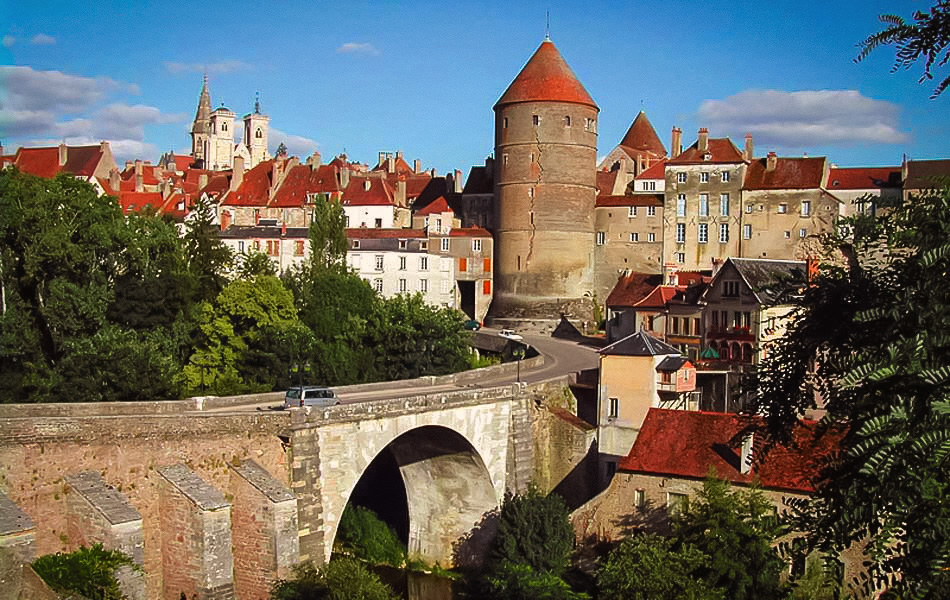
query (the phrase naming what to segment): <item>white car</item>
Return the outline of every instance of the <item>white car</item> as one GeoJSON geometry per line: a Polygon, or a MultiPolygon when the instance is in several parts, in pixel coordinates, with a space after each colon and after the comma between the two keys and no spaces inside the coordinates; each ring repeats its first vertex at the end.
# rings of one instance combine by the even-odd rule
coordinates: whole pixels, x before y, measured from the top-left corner
{"type": "Polygon", "coordinates": [[[510,329],[501,329],[498,335],[505,338],[512,340],[519,341],[523,340],[523,336],[516,333],[510,329]]]}

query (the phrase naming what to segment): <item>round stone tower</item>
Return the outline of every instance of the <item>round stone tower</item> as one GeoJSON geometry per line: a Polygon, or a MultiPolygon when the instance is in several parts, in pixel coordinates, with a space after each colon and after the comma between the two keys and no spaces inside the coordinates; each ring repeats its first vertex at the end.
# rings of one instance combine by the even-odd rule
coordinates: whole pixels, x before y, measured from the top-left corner
{"type": "Polygon", "coordinates": [[[599,108],[568,66],[552,42],[546,38],[494,106],[495,116],[495,291],[491,315],[502,318],[557,318],[563,312],[585,320],[589,316],[593,286],[593,268],[597,122],[599,108]]]}

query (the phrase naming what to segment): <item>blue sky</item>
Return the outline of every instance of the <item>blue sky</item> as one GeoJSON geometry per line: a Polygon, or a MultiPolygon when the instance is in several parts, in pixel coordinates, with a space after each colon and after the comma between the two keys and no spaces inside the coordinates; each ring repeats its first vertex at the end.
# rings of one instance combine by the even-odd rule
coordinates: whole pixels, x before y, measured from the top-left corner
{"type": "Polygon", "coordinates": [[[293,154],[304,156],[318,148],[326,160],[345,150],[351,159],[374,164],[378,152],[400,150],[440,173],[481,163],[492,151],[493,105],[545,36],[545,11],[550,10],[551,38],[600,107],[599,155],[607,155],[640,110],[645,110],[667,147],[672,125],[682,127],[686,144],[694,141],[697,127],[708,126],[712,137],[729,136],[741,146],[743,133],[753,132],[757,153],[825,155],[839,165],[895,165],[905,154],[912,158],[950,157],[950,92],[928,101],[933,85],[917,83],[921,68],[890,74],[894,51],[882,49],[855,65],[856,43],[879,28],[878,14],[895,13],[907,17],[931,3],[910,0],[826,2],[638,2],[353,2],[291,1],[207,3],[51,2],[0,1],[0,133],[6,153],[21,145],[111,141],[118,159],[158,159],[162,151],[189,151],[188,128],[194,115],[203,71],[208,71],[213,105],[223,103],[241,116],[252,109],[256,91],[272,123],[272,147],[284,140],[293,154]]]}

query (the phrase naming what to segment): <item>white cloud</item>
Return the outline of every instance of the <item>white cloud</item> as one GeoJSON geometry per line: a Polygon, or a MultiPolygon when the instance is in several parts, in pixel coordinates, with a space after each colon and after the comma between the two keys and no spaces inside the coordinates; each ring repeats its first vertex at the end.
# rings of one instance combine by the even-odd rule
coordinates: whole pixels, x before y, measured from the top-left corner
{"type": "Polygon", "coordinates": [[[26,66],[0,66],[0,81],[5,81],[5,94],[0,101],[0,108],[9,109],[40,110],[53,110],[71,112],[81,111],[102,99],[105,91],[117,85],[115,81],[107,78],[91,78],[65,74],[58,71],[38,71],[26,66]]]}
{"type": "Polygon", "coordinates": [[[338,47],[336,51],[338,53],[358,54],[375,55],[379,55],[380,53],[371,43],[347,42],[338,47]]]}
{"type": "Polygon", "coordinates": [[[144,139],[144,126],[150,124],[160,124],[181,122],[187,119],[187,115],[183,113],[175,114],[164,114],[157,108],[144,105],[130,105],[118,103],[113,103],[96,112],[93,118],[95,135],[103,139],[130,139],[140,141],[144,139]]]}
{"type": "Polygon", "coordinates": [[[56,39],[52,36],[42,33],[37,34],[31,39],[30,43],[34,45],[53,45],[56,43],[56,39]]]}
{"type": "Polygon", "coordinates": [[[16,42],[16,38],[12,35],[3,35],[2,41],[2,45],[7,48],[11,48],[16,42]]]}
{"type": "Polygon", "coordinates": [[[822,145],[846,145],[863,142],[880,143],[898,143],[907,140],[907,135],[898,129],[898,107],[889,102],[866,97],[856,90],[809,90],[789,92],[778,90],[747,90],[721,100],[705,100],[698,110],[698,119],[703,126],[739,138],[749,132],[757,143],[782,147],[802,147],[822,145]]]}
{"type": "Polygon", "coordinates": [[[163,63],[167,71],[173,74],[186,73],[199,73],[220,74],[253,69],[252,64],[237,60],[228,60],[212,63],[184,63],[167,61],[163,63]]]}
{"type": "Polygon", "coordinates": [[[319,146],[318,142],[308,138],[296,135],[288,134],[278,129],[271,127],[269,131],[268,141],[270,145],[268,149],[271,154],[275,153],[278,146],[283,142],[287,148],[289,156],[306,157],[313,153],[319,146]]]}

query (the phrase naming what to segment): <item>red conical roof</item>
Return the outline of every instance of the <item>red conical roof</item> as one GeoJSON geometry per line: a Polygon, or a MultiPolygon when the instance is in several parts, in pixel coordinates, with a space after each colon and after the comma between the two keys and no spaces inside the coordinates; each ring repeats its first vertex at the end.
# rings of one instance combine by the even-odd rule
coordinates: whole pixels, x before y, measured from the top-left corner
{"type": "Polygon", "coordinates": [[[551,101],[584,104],[599,110],[594,101],[574,74],[552,42],[545,40],[516,77],[496,104],[495,108],[503,105],[524,102],[551,101]]]}
{"type": "Polygon", "coordinates": [[[637,150],[651,152],[658,156],[666,156],[666,150],[644,112],[640,111],[620,143],[620,145],[637,150]]]}

